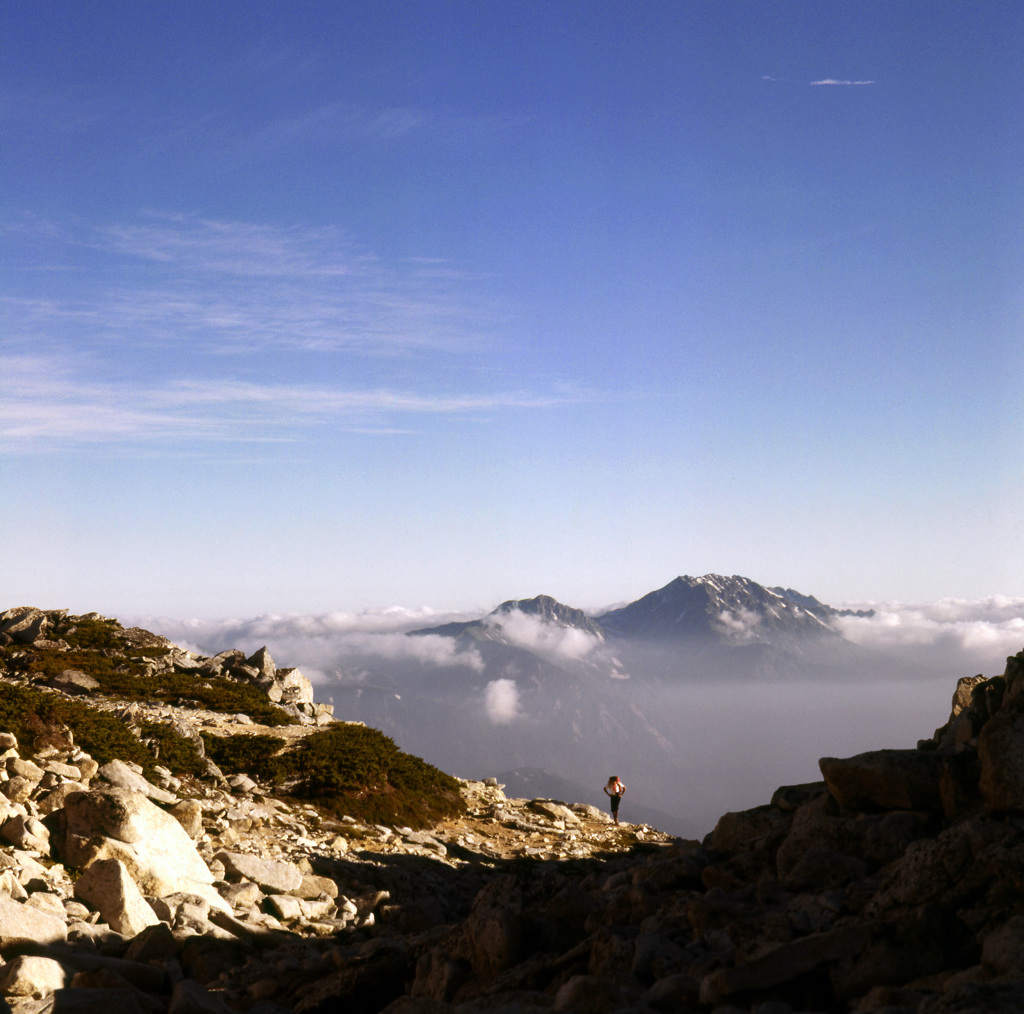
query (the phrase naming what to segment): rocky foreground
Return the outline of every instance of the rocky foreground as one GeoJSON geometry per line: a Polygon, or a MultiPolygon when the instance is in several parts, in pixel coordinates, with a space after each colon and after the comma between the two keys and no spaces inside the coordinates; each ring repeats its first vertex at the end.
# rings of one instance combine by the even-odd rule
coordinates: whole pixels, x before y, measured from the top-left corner
{"type": "Polygon", "coordinates": [[[647,827],[616,827],[592,807],[549,800],[507,800],[497,783],[459,782],[459,802],[425,828],[364,818],[368,795],[399,795],[394,786],[344,784],[330,799],[294,774],[262,777],[217,766],[210,752],[244,734],[288,757],[324,730],[339,728],[299,672],[275,668],[267,652],[197,657],[148,632],[125,629],[100,617],[23,608],[0,613],[0,1007],[15,1012],[377,1012],[408,1014],[569,1011],[694,1012],[786,1014],[856,1010],[906,1014],[1024,1010],[1024,652],[1009,659],[1003,676],[959,680],[949,723],[915,748],[821,760],[821,782],[779,788],[768,805],[723,816],[704,842],[676,840],[647,827]],[[115,740],[96,715],[115,718],[150,753],[109,757],[115,740]],[[116,698],[112,687],[189,686],[186,697],[116,698]],[[248,711],[223,710],[244,699],[248,711]]]}

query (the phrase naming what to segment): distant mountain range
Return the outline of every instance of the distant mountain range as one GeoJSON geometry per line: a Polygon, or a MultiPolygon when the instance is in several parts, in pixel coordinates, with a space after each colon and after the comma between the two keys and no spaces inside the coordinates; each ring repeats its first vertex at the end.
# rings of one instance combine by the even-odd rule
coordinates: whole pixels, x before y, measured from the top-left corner
{"type": "Polygon", "coordinates": [[[745,577],[710,574],[699,577],[683,576],[625,606],[593,616],[546,596],[506,601],[481,619],[416,629],[409,636],[436,635],[455,639],[462,651],[482,653],[489,668],[512,659],[501,657],[502,648],[519,656],[517,664],[523,666],[522,652],[565,670],[599,672],[612,679],[633,679],[639,682],[687,677],[775,677],[820,674],[849,663],[858,650],[841,636],[834,621],[846,615],[873,616],[873,611],[837,610],[808,595],[779,587],[767,588],[745,577]],[[574,630],[591,639],[591,649],[586,655],[552,651],[551,630],[574,630]],[[550,633],[534,643],[514,621],[534,620],[550,633]]]}
{"type": "Polygon", "coordinates": [[[837,610],[808,595],[779,587],[767,588],[745,577],[710,574],[698,577],[683,576],[629,604],[592,617],[582,610],[562,604],[548,595],[505,601],[483,619],[411,630],[412,635],[438,634],[443,636],[500,639],[501,619],[517,612],[551,624],[574,628],[602,638],[715,642],[728,645],[770,643],[780,639],[840,637],[831,622],[838,616],[872,616],[874,611],[837,610]]]}
{"type": "MultiPolygon", "coordinates": [[[[349,681],[343,679],[331,688],[337,711],[385,730],[405,748],[458,775],[476,777],[483,773],[544,770],[545,776],[593,786],[599,800],[600,786],[613,771],[635,781],[629,800],[639,810],[670,810],[688,796],[687,779],[695,773],[681,767],[680,745],[692,734],[694,689],[721,681],[801,679],[841,680],[868,663],[865,653],[840,634],[835,621],[844,614],[811,596],[780,587],[765,587],[745,577],[681,577],[627,605],[593,616],[545,595],[505,601],[484,618],[412,630],[410,638],[440,637],[454,642],[444,665],[413,658],[369,665],[349,681]]],[[[684,813],[677,826],[693,833],[684,813]]]]}

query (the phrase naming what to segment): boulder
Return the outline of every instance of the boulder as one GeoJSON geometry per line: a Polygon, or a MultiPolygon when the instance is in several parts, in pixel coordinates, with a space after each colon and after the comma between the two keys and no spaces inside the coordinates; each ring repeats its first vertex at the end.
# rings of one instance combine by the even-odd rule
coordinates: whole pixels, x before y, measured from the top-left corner
{"type": "Polygon", "coordinates": [[[611,819],[604,811],[593,805],[582,803],[572,803],[569,808],[578,816],[591,820],[595,820],[605,822],[609,822],[611,819]]]}
{"type": "Polygon", "coordinates": [[[769,989],[804,975],[825,964],[855,954],[866,942],[870,934],[871,923],[857,923],[767,948],[754,960],[729,968],[723,968],[709,974],[701,981],[700,1000],[702,1004],[714,1005],[733,995],[750,991],[769,989]]]}
{"type": "Polygon", "coordinates": [[[1024,697],[1016,697],[1012,704],[1006,706],[984,725],[978,737],[978,755],[981,767],[979,782],[984,805],[991,813],[1024,813],[1024,702],[1024,697]]]}
{"type": "Polygon", "coordinates": [[[841,808],[854,812],[877,810],[941,810],[940,782],[943,772],[943,757],[935,752],[912,750],[879,750],[860,754],[847,759],[823,758],[818,762],[828,789],[841,808]]]}
{"type": "Polygon", "coordinates": [[[35,850],[47,856],[50,850],[49,831],[45,825],[38,819],[18,814],[6,821],[0,828],[0,835],[7,841],[21,849],[35,850]]]}
{"type": "Polygon", "coordinates": [[[72,865],[83,869],[96,859],[119,858],[145,896],[158,897],[184,890],[199,894],[220,908],[225,906],[212,886],[214,878],[197,851],[195,844],[178,821],[139,792],[115,787],[106,787],[83,793],[70,793],[64,807],[66,830],[63,858],[72,865]]]}
{"type": "Polygon", "coordinates": [[[258,681],[262,684],[266,684],[274,680],[276,675],[276,668],[268,648],[263,646],[247,659],[245,664],[257,670],[258,674],[258,681]]]}
{"type": "Polygon", "coordinates": [[[168,804],[178,803],[178,797],[174,794],[151,784],[145,777],[134,770],[121,760],[115,759],[104,765],[99,770],[99,775],[105,780],[114,786],[139,792],[152,799],[168,804]]]}
{"type": "Polygon", "coordinates": [[[87,695],[100,687],[99,681],[94,677],[82,671],[73,669],[67,669],[47,680],[47,685],[71,695],[87,695]]]}
{"type": "Polygon", "coordinates": [[[94,907],[114,930],[126,937],[133,937],[147,927],[156,924],[160,921],[153,909],[146,901],[125,865],[119,859],[97,859],[84,871],[75,884],[75,896],[94,907]]]}
{"type": "Polygon", "coordinates": [[[567,806],[557,801],[539,798],[531,800],[528,804],[529,809],[551,820],[563,820],[567,826],[576,826],[580,824],[580,817],[567,806]]]}
{"type": "Polygon", "coordinates": [[[73,792],[89,792],[89,787],[83,782],[68,781],[60,784],[47,794],[37,798],[34,802],[40,814],[47,815],[56,811],[63,809],[67,798],[73,792]]]}
{"type": "Polygon", "coordinates": [[[43,778],[44,773],[44,769],[30,760],[17,757],[13,757],[8,760],[6,765],[9,775],[19,775],[26,778],[31,781],[37,783],[43,778]]]}
{"type": "Polygon", "coordinates": [[[20,955],[0,970],[0,994],[9,997],[23,997],[40,999],[50,995],[67,984],[70,977],[68,970],[55,959],[32,955],[20,955]]]}
{"type": "Polygon", "coordinates": [[[56,916],[25,905],[4,894],[0,894],[0,950],[17,945],[32,944],[45,945],[67,940],[67,926],[64,920],[56,916]]]}
{"type": "Polygon", "coordinates": [[[179,822],[191,839],[198,840],[203,833],[202,814],[202,808],[198,801],[193,799],[182,799],[167,810],[179,822]]]}
{"type": "Polygon", "coordinates": [[[40,609],[26,606],[9,609],[0,614],[0,633],[6,634],[15,644],[30,644],[44,635],[50,623],[49,617],[40,609]]]}
{"type": "Polygon", "coordinates": [[[529,937],[528,924],[524,911],[524,900],[521,888],[512,876],[504,876],[490,883],[478,893],[465,924],[462,943],[453,957],[467,959],[478,978],[489,978],[522,960],[528,953],[532,942],[529,937]]]}
{"type": "Polygon", "coordinates": [[[303,875],[293,863],[263,859],[247,854],[222,851],[216,854],[214,858],[222,862],[229,877],[248,880],[254,882],[265,892],[275,894],[289,894],[301,887],[303,880],[303,875]]]}
{"type": "Polygon", "coordinates": [[[312,704],[314,699],[314,694],[311,682],[297,668],[286,668],[276,670],[274,683],[268,690],[268,695],[272,702],[291,705],[312,704]]]}
{"type": "Polygon", "coordinates": [[[0,791],[13,803],[17,804],[24,803],[30,798],[38,783],[21,775],[15,775],[0,785],[0,791]]]}
{"type": "Polygon", "coordinates": [[[710,840],[711,847],[722,852],[731,853],[747,851],[775,843],[788,831],[792,818],[769,805],[738,812],[728,812],[719,818],[710,840]]]}

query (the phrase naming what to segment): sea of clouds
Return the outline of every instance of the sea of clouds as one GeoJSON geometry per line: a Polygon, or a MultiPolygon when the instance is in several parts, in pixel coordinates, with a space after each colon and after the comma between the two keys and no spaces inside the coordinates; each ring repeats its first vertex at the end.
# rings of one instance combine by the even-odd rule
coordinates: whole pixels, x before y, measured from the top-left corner
{"type": "MultiPolygon", "coordinates": [[[[207,620],[164,617],[135,617],[127,621],[161,633],[182,646],[209,655],[233,646],[251,652],[266,644],[279,665],[299,666],[316,684],[356,678],[369,661],[383,667],[410,661],[429,667],[463,666],[480,673],[485,666],[477,650],[460,647],[453,638],[436,635],[407,636],[409,631],[472,619],[501,624],[504,638],[557,664],[585,663],[596,658],[615,664],[601,638],[584,631],[546,623],[537,617],[516,611],[495,618],[483,614],[450,613],[427,608],[392,607],[358,612],[334,611],[311,615],[267,614],[255,617],[207,620]]],[[[995,596],[979,599],[944,599],[927,603],[862,602],[846,604],[846,608],[874,611],[874,615],[837,617],[836,628],[851,642],[920,668],[939,666],[944,673],[962,670],[961,675],[1002,673],[1006,657],[1024,649],[1024,598],[995,596]]]]}
{"type": "MultiPolygon", "coordinates": [[[[613,760],[631,786],[631,800],[682,816],[687,834],[710,830],[720,813],[764,803],[778,785],[816,780],[821,756],[845,756],[882,747],[912,747],[946,721],[957,678],[982,673],[990,677],[1004,672],[1006,657],[1024,649],[1024,600],[993,596],[985,599],[906,603],[888,602],[850,603],[849,608],[875,610],[871,617],[844,616],[835,622],[845,638],[870,651],[871,671],[862,678],[770,680],[699,680],[666,686],[641,704],[674,745],[673,770],[661,770],[644,742],[613,760]]],[[[279,666],[297,666],[313,681],[319,701],[330,701],[338,685],[393,679],[396,692],[406,680],[443,670],[450,674],[463,667],[467,678],[466,701],[498,735],[528,729],[545,716],[531,715],[511,672],[489,672],[477,647],[462,648],[453,638],[434,635],[407,636],[410,630],[473,619],[501,623],[503,638],[577,674],[617,675],[610,645],[587,632],[546,624],[537,617],[516,612],[495,617],[446,613],[430,609],[391,608],[364,612],[333,611],[314,615],[269,614],[245,619],[202,620],[144,616],[123,620],[163,634],[182,646],[206,655],[237,647],[249,653],[266,644],[279,666]]],[[[442,764],[451,730],[417,729],[416,753],[442,764]]],[[[572,765],[564,744],[552,743],[549,757],[537,755],[536,765],[566,775],[572,765]]],[[[495,762],[493,769],[458,773],[479,778],[507,767],[489,755],[478,763],[495,762]]],[[[633,693],[625,672],[619,672],[623,692],[633,693]]]]}
{"type": "Polygon", "coordinates": [[[990,676],[1002,673],[1006,657],[1024,649],[1024,598],[992,596],[975,600],[949,598],[923,603],[877,602],[857,603],[846,607],[858,610],[875,610],[871,617],[846,616],[838,618],[837,627],[847,639],[863,646],[913,660],[922,665],[954,665],[990,676]]]}

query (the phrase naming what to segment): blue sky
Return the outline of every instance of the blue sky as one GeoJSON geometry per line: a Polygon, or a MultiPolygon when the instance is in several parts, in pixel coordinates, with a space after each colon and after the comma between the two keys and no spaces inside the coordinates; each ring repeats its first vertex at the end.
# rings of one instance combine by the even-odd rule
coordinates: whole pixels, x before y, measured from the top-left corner
{"type": "Polygon", "coordinates": [[[1015,2],[298,3],[14,3],[0,13],[0,230],[0,524],[7,535],[0,576],[7,603],[107,612],[214,616],[409,606],[466,609],[544,592],[586,609],[635,598],[683,573],[737,573],[835,601],[1024,595],[1024,422],[1022,418],[1024,7],[1015,2]]]}

